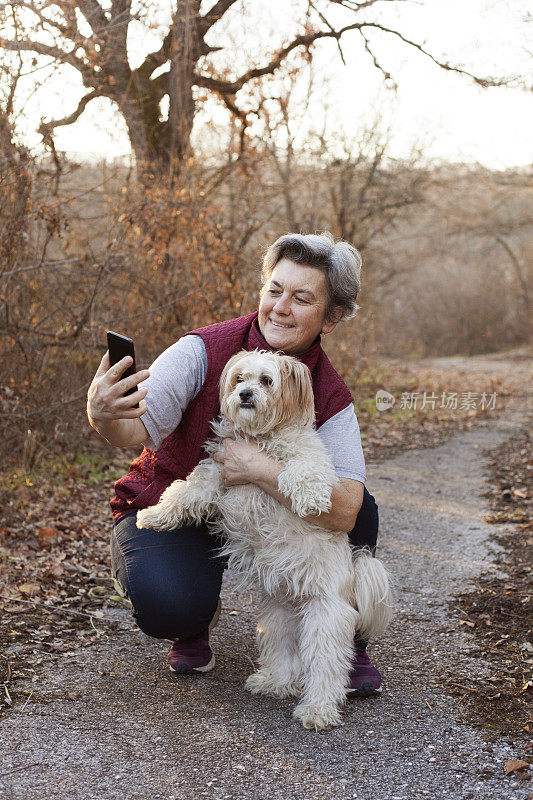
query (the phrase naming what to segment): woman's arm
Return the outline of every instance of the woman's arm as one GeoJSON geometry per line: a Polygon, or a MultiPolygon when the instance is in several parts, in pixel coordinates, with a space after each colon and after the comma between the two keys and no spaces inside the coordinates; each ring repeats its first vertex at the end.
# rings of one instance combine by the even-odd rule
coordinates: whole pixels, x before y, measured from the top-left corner
{"type": "MultiPolygon", "coordinates": [[[[231,486],[252,483],[265,491],[290,510],[292,501],[278,491],[278,477],[283,468],[282,464],[258,449],[256,444],[226,439],[224,443],[225,450],[214,454],[214,459],[224,464],[223,477],[226,486],[231,486]]],[[[351,531],[355,525],[356,518],[362,504],[364,485],[359,481],[342,478],[333,489],[331,495],[331,510],[317,515],[308,515],[305,519],[332,530],[351,531]]]]}
{"type": "Polygon", "coordinates": [[[87,414],[91,425],[110,443],[120,447],[144,445],[152,450],[157,450],[161,443],[179,425],[184,411],[200,389],[205,379],[207,364],[204,345],[200,337],[193,335],[186,335],[168,348],[152,363],[149,370],[143,370],[130,378],[116,383],[127,364],[119,368],[119,363],[110,369],[107,354],[102,361],[88,392],[87,414]],[[119,394],[137,383],[139,392],[124,399],[119,394]],[[138,398],[145,398],[138,409],[131,408],[138,398]]]}

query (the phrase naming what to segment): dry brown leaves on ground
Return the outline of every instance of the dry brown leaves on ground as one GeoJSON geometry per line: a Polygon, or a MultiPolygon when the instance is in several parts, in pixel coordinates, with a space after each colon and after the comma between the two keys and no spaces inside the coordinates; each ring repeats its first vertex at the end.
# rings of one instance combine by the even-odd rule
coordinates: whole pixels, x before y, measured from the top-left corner
{"type": "Polygon", "coordinates": [[[532,499],[528,491],[531,479],[532,454],[531,437],[527,429],[491,452],[490,475],[491,484],[486,494],[492,510],[486,520],[495,524],[506,522],[505,526],[495,528],[493,539],[498,548],[495,560],[504,577],[495,577],[492,572],[479,579],[473,591],[461,594],[452,603],[455,615],[460,614],[458,625],[472,632],[477,644],[475,653],[481,657],[490,659],[492,670],[490,676],[478,678],[472,677],[467,685],[457,686],[451,681],[449,685],[451,693],[467,698],[474,707],[479,720],[485,728],[515,733],[520,731],[529,737],[533,728],[533,544],[532,499]]]}
{"type": "MultiPolygon", "coordinates": [[[[9,709],[17,696],[17,677],[37,678],[38,668],[44,657],[56,656],[99,638],[105,626],[97,620],[107,605],[124,602],[114,592],[109,571],[109,548],[110,514],[108,500],[113,480],[124,472],[124,457],[108,465],[106,461],[110,454],[102,450],[100,456],[77,456],[70,465],[61,459],[51,460],[30,475],[13,472],[2,483],[2,515],[0,523],[0,670],[0,712],[9,709]]],[[[34,692],[32,702],[40,697],[34,692]]]]}

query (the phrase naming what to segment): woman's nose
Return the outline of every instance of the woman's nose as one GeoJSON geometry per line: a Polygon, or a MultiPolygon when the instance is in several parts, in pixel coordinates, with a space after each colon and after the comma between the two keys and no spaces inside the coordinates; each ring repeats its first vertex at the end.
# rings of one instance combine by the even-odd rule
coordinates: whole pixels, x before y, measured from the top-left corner
{"type": "Polygon", "coordinates": [[[290,301],[289,297],[285,295],[281,295],[277,300],[274,306],[274,310],[275,310],[279,313],[285,313],[285,314],[290,312],[290,301]]]}

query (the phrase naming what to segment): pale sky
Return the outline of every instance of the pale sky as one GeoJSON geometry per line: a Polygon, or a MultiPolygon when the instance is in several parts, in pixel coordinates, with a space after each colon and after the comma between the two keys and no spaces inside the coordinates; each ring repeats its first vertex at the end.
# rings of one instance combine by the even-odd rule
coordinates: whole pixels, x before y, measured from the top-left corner
{"type": "MultiPolygon", "coordinates": [[[[356,33],[348,33],[342,42],[347,65],[342,64],[335,44],[325,40],[316,49],[314,64],[318,86],[310,108],[315,124],[327,112],[331,127],[357,139],[357,131],[378,112],[391,131],[391,155],[404,158],[417,144],[423,144],[428,158],[477,162],[495,169],[532,164],[533,156],[533,106],[530,93],[519,89],[479,89],[469,78],[439,69],[426,58],[391,37],[377,32],[368,32],[377,56],[400,85],[396,94],[384,88],[381,74],[374,68],[356,33]]],[[[380,19],[427,47],[433,54],[460,64],[483,76],[531,72],[532,26],[525,23],[526,3],[515,0],[427,0],[414,2],[386,3],[376,5],[368,19],[380,19]]],[[[111,158],[129,153],[129,144],[123,121],[107,101],[95,100],[76,124],[56,130],[56,147],[79,157],[111,158]]],[[[246,62],[246,51],[257,55],[259,39],[280,42],[280,19],[289,24],[287,9],[300,6],[296,0],[288,7],[287,0],[241,0],[246,13],[237,7],[235,19],[213,29],[210,42],[224,45],[231,33],[237,49],[219,54],[222,63],[235,64],[235,52],[246,62]]],[[[27,76],[25,85],[27,121],[21,133],[30,146],[38,146],[38,138],[31,131],[40,118],[60,117],[72,113],[83,90],[75,72],[67,67],[38,91],[33,93],[33,76],[27,76]]],[[[144,53],[158,46],[156,37],[139,26],[130,34],[130,45],[140,61],[144,53]]],[[[223,127],[226,113],[214,107],[210,111],[223,127]]],[[[162,21],[167,16],[171,6],[165,2],[157,8],[162,21]]],[[[203,119],[199,116],[196,134],[201,135],[203,119]]]]}

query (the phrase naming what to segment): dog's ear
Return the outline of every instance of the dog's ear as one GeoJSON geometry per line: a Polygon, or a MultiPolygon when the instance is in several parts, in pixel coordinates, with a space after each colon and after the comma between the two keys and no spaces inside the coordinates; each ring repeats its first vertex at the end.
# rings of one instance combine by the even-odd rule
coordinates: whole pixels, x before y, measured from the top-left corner
{"type": "Polygon", "coordinates": [[[287,420],[293,422],[299,420],[304,425],[311,425],[315,422],[314,401],[311,374],[307,366],[293,357],[281,356],[281,362],[282,388],[283,404],[287,420]]]}
{"type": "Polygon", "coordinates": [[[226,389],[226,385],[228,378],[230,372],[235,363],[243,357],[243,355],[250,355],[247,351],[244,350],[239,352],[230,358],[226,364],[221,375],[219,382],[219,394],[220,404],[222,407],[223,399],[226,389]]]}

